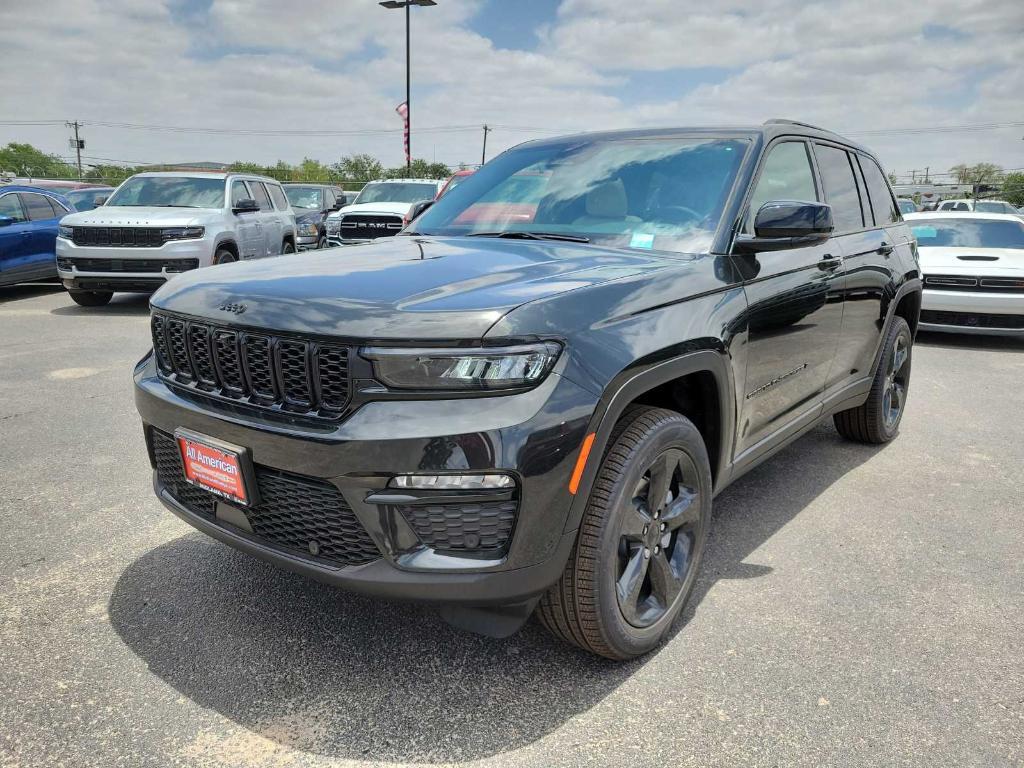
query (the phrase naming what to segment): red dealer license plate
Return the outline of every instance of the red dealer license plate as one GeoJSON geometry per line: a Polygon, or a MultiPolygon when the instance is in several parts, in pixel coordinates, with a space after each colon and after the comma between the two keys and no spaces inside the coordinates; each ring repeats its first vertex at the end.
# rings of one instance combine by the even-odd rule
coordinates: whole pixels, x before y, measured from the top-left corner
{"type": "Polygon", "coordinates": [[[186,480],[190,483],[240,505],[250,506],[252,499],[248,492],[245,472],[247,463],[244,449],[228,445],[207,437],[179,429],[175,434],[180,450],[186,480]]]}

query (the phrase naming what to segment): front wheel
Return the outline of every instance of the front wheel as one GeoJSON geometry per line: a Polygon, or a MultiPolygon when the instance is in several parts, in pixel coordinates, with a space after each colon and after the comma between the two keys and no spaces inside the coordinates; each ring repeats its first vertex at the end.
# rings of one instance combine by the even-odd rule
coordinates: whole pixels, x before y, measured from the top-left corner
{"type": "Polygon", "coordinates": [[[287,254],[291,254],[295,252],[295,245],[289,240],[283,241],[282,250],[282,255],[287,254]]]}
{"type": "Polygon", "coordinates": [[[537,612],[540,620],[554,635],[587,651],[622,661],[645,654],[660,644],[690,597],[705,547],[710,521],[712,488],[710,466],[704,441],[694,424],[680,414],[662,409],[638,406],[629,408],[617,425],[592,488],[574,549],[559,581],[543,596],[537,612]]]}
{"type": "Polygon", "coordinates": [[[328,242],[326,237],[321,237],[318,241],[317,245],[317,249],[326,249],[328,246],[328,242]]]}
{"type": "Polygon", "coordinates": [[[84,307],[94,307],[103,306],[110,303],[114,292],[104,291],[70,290],[69,293],[73,301],[77,304],[84,307]]]}
{"type": "Polygon", "coordinates": [[[854,441],[875,444],[887,443],[896,437],[905,408],[909,389],[913,339],[909,326],[904,318],[897,316],[892,320],[883,345],[882,354],[867,400],[860,406],[834,414],[834,423],[838,432],[844,437],[854,441]]]}

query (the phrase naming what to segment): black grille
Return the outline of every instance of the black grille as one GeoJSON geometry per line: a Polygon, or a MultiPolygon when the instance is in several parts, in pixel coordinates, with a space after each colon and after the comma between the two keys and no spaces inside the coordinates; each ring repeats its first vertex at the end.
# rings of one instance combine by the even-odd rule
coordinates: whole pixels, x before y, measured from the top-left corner
{"type": "Polygon", "coordinates": [[[983,277],[944,275],[927,275],[924,279],[925,287],[931,290],[951,290],[958,291],[1000,293],[1024,293],[1024,278],[996,277],[983,277]]]}
{"type": "Polygon", "coordinates": [[[968,313],[927,310],[923,310],[920,315],[920,322],[929,324],[955,326],[970,328],[1005,329],[1015,330],[1024,328],[1024,315],[968,313]]]}
{"type": "Polygon", "coordinates": [[[338,418],[349,403],[348,348],[283,337],[237,331],[204,322],[194,321],[154,312],[151,323],[154,347],[161,374],[170,382],[210,394],[261,407],[326,418],[338,418]]]}
{"type": "Polygon", "coordinates": [[[358,214],[350,214],[341,217],[340,226],[340,238],[345,239],[358,239],[363,240],[395,235],[403,228],[403,222],[400,216],[358,214]]]}
{"type": "Polygon", "coordinates": [[[396,507],[409,523],[425,546],[439,551],[468,552],[500,551],[506,549],[515,523],[517,504],[515,500],[459,504],[403,506],[396,507]]]}
{"type": "Polygon", "coordinates": [[[124,259],[60,257],[57,264],[61,269],[69,270],[73,267],[80,271],[95,272],[128,273],[151,273],[160,274],[165,268],[171,272],[182,272],[198,268],[198,259],[124,259]]]}
{"type": "MultiPolygon", "coordinates": [[[[260,496],[259,504],[243,510],[255,538],[276,548],[335,565],[345,566],[365,564],[380,558],[379,551],[336,487],[322,480],[283,472],[255,464],[255,477],[260,496]]],[[[153,428],[151,435],[154,462],[159,482],[173,498],[191,511],[216,522],[215,513],[218,497],[185,482],[180,453],[173,437],[153,428]]]]}
{"type": "Polygon", "coordinates": [[[73,230],[72,241],[79,246],[126,247],[143,247],[156,248],[162,246],[164,241],[161,229],[146,227],[83,227],[75,226],[73,230]]]}

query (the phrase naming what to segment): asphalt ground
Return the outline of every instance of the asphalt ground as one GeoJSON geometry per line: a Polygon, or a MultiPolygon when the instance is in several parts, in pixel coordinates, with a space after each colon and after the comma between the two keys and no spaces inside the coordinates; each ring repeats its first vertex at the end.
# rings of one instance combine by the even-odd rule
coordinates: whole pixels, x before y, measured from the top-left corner
{"type": "Polygon", "coordinates": [[[512,766],[1019,766],[1024,764],[1024,655],[1021,651],[1024,560],[1024,341],[924,335],[915,347],[909,405],[898,440],[882,449],[843,442],[829,423],[821,426],[717,498],[710,547],[693,601],[665,647],[641,661],[615,665],[560,645],[534,623],[506,641],[489,640],[450,629],[427,607],[373,602],[289,574],[216,543],[174,518],[153,498],[140,425],[132,403],[130,371],[149,346],[146,297],[118,296],[108,308],[82,309],[54,287],[0,288],[0,766],[297,766],[447,763],[512,766]]]}

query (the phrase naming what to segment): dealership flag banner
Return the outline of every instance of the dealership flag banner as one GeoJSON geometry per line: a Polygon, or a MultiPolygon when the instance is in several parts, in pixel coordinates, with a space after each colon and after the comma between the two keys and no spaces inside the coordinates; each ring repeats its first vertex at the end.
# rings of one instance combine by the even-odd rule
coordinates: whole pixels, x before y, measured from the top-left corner
{"type": "Polygon", "coordinates": [[[404,124],[404,150],[407,162],[407,164],[411,164],[411,157],[409,151],[409,120],[408,122],[409,111],[407,102],[403,102],[396,108],[396,112],[402,117],[404,124]]]}

